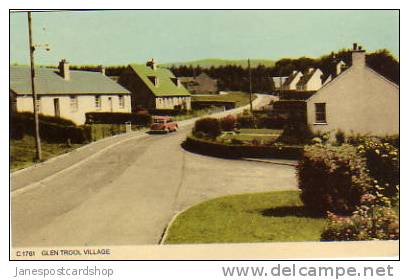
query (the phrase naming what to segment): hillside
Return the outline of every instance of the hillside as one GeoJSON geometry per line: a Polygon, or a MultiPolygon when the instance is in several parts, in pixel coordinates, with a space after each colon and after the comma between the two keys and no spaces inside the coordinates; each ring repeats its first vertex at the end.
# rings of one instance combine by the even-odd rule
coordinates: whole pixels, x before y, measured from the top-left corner
{"type": "MultiPolygon", "coordinates": [[[[184,62],[178,62],[172,63],[160,64],[160,66],[165,67],[169,67],[173,66],[177,67],[182,65],[195,67],[199,66],[203,68],[209,68],[212,66],[216,67],[228,65],[235,65],[245,67],[247,67],[247,59],[227,60],[229,59],[203,59],[201,60],[190,61],[184,62]]],[[[256,67],[259,65],[270,66],[274,66],[275,62],[276,61],[265,59],[251,59],[251,65],[252,67],[256,67]]]]}

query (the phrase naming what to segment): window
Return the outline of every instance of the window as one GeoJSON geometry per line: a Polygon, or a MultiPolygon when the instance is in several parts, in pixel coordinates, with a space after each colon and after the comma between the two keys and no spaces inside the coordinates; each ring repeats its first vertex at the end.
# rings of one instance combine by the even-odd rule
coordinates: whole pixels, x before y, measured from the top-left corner
{"type": "Polygon", "coordinates": [[[96,97],[95,95],[95,108],[97,109],[101,109],[101,96],[97,95],[96,97]]]}
{"type": "Polygon", "coordinates": [[[119,107],[120,109],[124,109],[125,107],[125,101],[124,96],[119,96],[119,107]]]}
{"type": "Polygon", "coordinates": [[[315,103],[315,122],[318,123],[327,123],[326,118],[326,104],[324,103],[315,103]]]}
{"type": "Polygon", "coordinates": [[[70,106],[71,112],[77,112],[78,110],[78,98],[75,96],[70,96],[70,106]]]}

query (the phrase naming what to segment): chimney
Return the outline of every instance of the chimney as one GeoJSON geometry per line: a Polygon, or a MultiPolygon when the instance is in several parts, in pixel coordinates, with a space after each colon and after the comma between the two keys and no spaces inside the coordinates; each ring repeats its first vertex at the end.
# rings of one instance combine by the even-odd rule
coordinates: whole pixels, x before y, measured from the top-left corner
{"type": "Polygon", "coordinates": [[[314,70],[314,68],[309,68],[308,70],[308,74],[311,74],[314,70]]]}
{"type": "Polygon", "coordinates": [[[65,60],[67,59],[62,59],[59,63],[59,70],[60,74],[64,79],[65,80],[70,80],[70,77],[69,62],[65,60]]]}
{"type": "Polygon", "coordinates": [[[298,71],[297,70],[293,70],[292,74],[296,74],[298,71]]]}
{"type": "Polygon", "coordinates": [[[105,76],[106,74],[106,69],[103,65],[99,65],[98,68],[98,70],[101,74],[105,76]]]}
{"type": "Polygon", "coordinates": [[[151,67],[151,69],[155,71],[157,67],[155,60],[153,58],[145,64],[147,65],[145,66],[151,67]]]}
{"type": "Polygon", "coordinates": [[[352,67],[361,67],[359,68],[365,67],[365,60],[366,54],[365,50],[362,49],[362,45],[358,47],[356,43],[353,44],[352,57],[352,67]]]}

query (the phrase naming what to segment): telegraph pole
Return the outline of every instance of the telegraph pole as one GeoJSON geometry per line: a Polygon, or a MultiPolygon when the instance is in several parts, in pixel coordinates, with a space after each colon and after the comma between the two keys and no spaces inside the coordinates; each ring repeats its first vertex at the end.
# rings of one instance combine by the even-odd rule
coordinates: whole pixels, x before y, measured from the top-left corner
{"type": "Polygon", "coordinates": [[[28,16],[29,38],[30,57],[31,75],[31,84],[33,103],[34,120],[35,130],[36,155],[35,158],[36,161],[42,161],[41,143],[39,129],[39,120],[37,108],[37,95],[35,89],[35,75],[34,54],[35,48],[33,44],[32,33],[32,25],[31,12],[28,12],[28,16]]]}
{"type": "Polygon", "coordinates": [[[250,59],[248,59],[248,66],[249,82],[249,90],[250,106],[250,112],[252,116],[253,114],[252,97],[252,77],[251,72],[250,59]]]}

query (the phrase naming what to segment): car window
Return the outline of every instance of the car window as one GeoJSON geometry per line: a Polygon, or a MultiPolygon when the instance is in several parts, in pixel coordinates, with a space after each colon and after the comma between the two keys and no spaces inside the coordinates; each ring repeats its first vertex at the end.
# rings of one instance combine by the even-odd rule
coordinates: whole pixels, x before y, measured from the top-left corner
{"type": "Polygon", "coordinates": [[[158,124],[162,124],[166,123],[165,120],[161,119],[154,119],[154,123],[158,124]]]}

